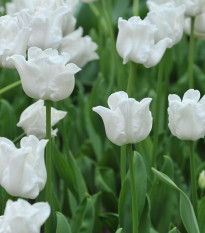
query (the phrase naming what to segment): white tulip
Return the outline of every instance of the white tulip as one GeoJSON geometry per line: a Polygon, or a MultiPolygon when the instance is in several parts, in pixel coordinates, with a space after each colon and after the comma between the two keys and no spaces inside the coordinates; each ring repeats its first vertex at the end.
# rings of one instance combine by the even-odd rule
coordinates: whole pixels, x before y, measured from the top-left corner
{"type": "Polygon", "coordinates": [[[169,118],[169,123],[168,125],[170,129],[172,134],[182,140],[189,140],[194,141],[204,137],[205,133],[205,95],[200,101],[200,94],[198,90],[188,89],[190,90],[186,91],[184,95],[182,101],[179,96],[178,96],[174,94],[168,96],[169,104],[168,110],[169,118]]]}
{"type": "Polygon", "coordinates": [[[44,188],[46,182],[47,176],[44,159],[44,151],[48,140],[43,140],[39,141],[35,136],[31,135],[30,136],[22,138],[20,142],[20,149],[17,149],[13,143],[9,140],[0,136],[0,183],[10,195],[17,196],[34,199],[38,196],[39,192],[44,188]]]}
{"type": "Polygon", "coordinates": [[[98,46],[92,40],[89,36],[82,37],[83,31],[84,30],[80,27],[79,29],[69,34],[65,37],[63,39],[61,43],[60,50],[61,52],[65,52],[69,54],[71,56],[70,57],[69,61],[74,63],[81,68],[90,61],[94,60],[99,58],[99,57],[96,52],[95,52],[98,46]]]}
{"type": "Polygon", "coordinates": [[[18,199],[17,201],[8,200],[6,204],[6,206],[3,217],[1,215],[0,233],[32,233],[40,233],[40,229],[41,227],[49,216],[50,214],[50,207],[48,203],[44,202],[42,202],[36,203],[32,205],[26,201],[22,199],[18,199]]]}
{"type": "MultiPolygon", "coordinates": [[[[205,40],[205,13],[203,13],[201,14],[197,16],[196,15],[194,26],[194,34],[196,38],[197,36],[197,38],[205,40]]],[[[186,33],[189,34],[190,34],[190,33],[191,18],[186,18],[185,20],[185,24],[184,28],[186,33]]]]}
{"type": "Polygon", "coordinates": [[[2,16],[1,18],[0,16],[0,67],[3,67],[14,68],[14,67],[13,63],[8,61],[7,58],[10,56],[18,54],[19,55],[25,56],[27,47],[27,45],[31,31],[31,28],[21,27],[17,18],[17,17],[6,16],[2,16]]]}
{"type": "MultiPolygon", "coordinates": [[[[25,130],[26,135],[35,135],[38,139],[42,139],[46,137],[46,108],[44,105],[44,101],[42,100],[38,100],[38,101],[31,105],[22,112],[19,122],[18,121],[17,126],[23,128],[24,132],[25,130]]],[[[59,122],[57,121],[59,121],[64,118],[67,113],[67,112],[56,110],[55,108],[51,108],[51,126],[53,126],[59,122]]],[[[53,130],[52,128],[51,130],[51,135],[55,137],[57,133],[57,129],[53,130]]]]}
{"type": "Polygon", "coordinates": [[[155,34],[158,30],[156,26],[150,23],[148,19],[142,20],[138,17],[134,16],[127,21],[119,17],[118,23],[119,31],[116,44],[117,50],[119,54],[123,59],[124,64],[130,60],[136,63],[142,64],[146,67],[151,67],[157,64],[161,59],[168,45],[170,44],[171,40],[170,38],[165,38],[161,40],[156,43],[155,40],[155,34]]]}
{"type": "Polygon", "coordinates": [[[168,48],[170,48],[174,45],[180,41],[183,35],[184,23],[184,13],[185,9],[184,5],[181,5],[177,7],[171,2],[160,5],[158,5],[152,2],[148,2],[150,10],[146,18],[150,21],[150,23],[157,26],[157,31],[155,34],[155,41],[157,42],[164,39],[165,38],[170,38],[171,40],[169,45],[168,43],[168,48]]]}
{"type": "Polygon", "coordinates": [[[157,4],[162,4],[166,3],[171,2],[175,4],[175,6],[178,6],[183,4],[185,7],[185,15],[190,16],[195,16],[201,13],[202,9],[202,8],[204,5],[204,0],[148,0],[147,3],[148,3],[148,7],[149,7],[149,3],[152,2],[156,3],[157,4]]]}
{"type": "Polygon", "coordinates": [[[28,43],[28,47],[38,47],[44,50],[48,48],[58,49],[59,46],[64,34],[72,32],[74,29],[76,21],[70,8],[66,6],[63,6],[56,9],[54,9],[51,7],[42,7],[38,8],[34,11],[26,9],[16,13],[15,15],[21,23],[22,27],[28,27],[32,29],[30,37],[28,43]]]}
{"type": "Polygon", "coordinates": [[[152,126],[152,116],[149,107],[150,103],[152,99],[150,98],[145,98],[139,102],[132,98],[128,98],[127,93],[122,91],[109,95],[108,101],[109,109],[101,106],[94,107],[93,111],[97,112],[102,118],[105,126],[106,135],[110,141],[119,146],[130,143],[136,143],[141,141],[145,139],[149,134],[151,130],[152,126]]]}
{"type": "Polygon", "coordinates": [[[39,48],[33,47],[28,50],[28,61],[26,61],[24,57],[19,55],[12,56],[9,60],[13,60],[14,64],[18,71],[20,75],[22,83],[23,88],[26,94],[32,98],[56,101],[64,99],[68,97],[73,92],[75,82],[74,75],[81,69],[72,63],[67,64],[69,58],[68,54],[58,55],[58,50],[47,49],[43,51],[39,48]]]}

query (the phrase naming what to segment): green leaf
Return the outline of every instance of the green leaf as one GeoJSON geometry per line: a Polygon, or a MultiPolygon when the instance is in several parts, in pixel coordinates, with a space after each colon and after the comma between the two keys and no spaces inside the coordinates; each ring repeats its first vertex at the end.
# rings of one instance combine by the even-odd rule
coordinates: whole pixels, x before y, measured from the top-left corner
{"type": "Polygon", "coordinates": [[[205,222],[204,224],[205,218],[205,198],[204,196],[199,205],[198,217],[198,221],[200,230],[201,233],[205,233],[205,222]]]}
{"type": "Polygon", "coordinates": [[[147,195],[145,204],[140,220],[139,225],[140,233],[150,233],[151,220],[150,219],[150,201],[148,196],[147,195]]]}
{"type": "Polygon", "coordinates": [[[72,233],[71,228],[70,230],[70,226],[66,218],[62,213],[58,212],[56,212],[57,220],[57,226],[56,233],[72,233]]]}
{"type": "Polygon", "coordinates": [[[53,163],[59,175],[65,182],[71,191],[76,196],[78,201],[82,200],[82,199],[87,191],[86,185],[79,168],[73,156],[69,153],[69,156],[68,154],[67,159],[63,156],[54,143],[53,144],[53,163]]]}
{"type": "Polygon", "coordinates": [[[180,232],[176,227],[174,228],[173,229],[168,232],[170,233],[180,233],[180,232]]]}
{"type": "Polygon", "coordinates": [[[180,192],[180,212],[181,218],[186,229],[188,233],[200,233],[198,225],[194,211],[191,203],[189,199],[185,193],[165,174],[160,172],[153,168],[152,169],[156,176],[171,187],[180,192]]]}
{"type": "Polygon", "coordinates": [[[112,213],[106,212],[108,213],[104,213],[100,215],[100,218],[101,220],[104,224],[110,231],[112,233],[113,231],[114,233],[118,225],[118,215],[116,213],[112,213]]]}
{"type": "MultiPolygon", "coordinates": [[[[132,232],[132,207],[131,186],[130,175],[129,171],[128,171],[121,190],[119,200],[119,221],[120,225],[125,233],[129,233],[132,232]]],[[[146,197],[147,179],[147,174],[143,159],[142,158],[139,153],[134,152],[134,163],[135,179],[138,197],[137,195],[138,208],[139,218],[139,220],[141,216],[143,211],[146,197]]]]}
{"type": "Polygon", "coordinates": [[[90,197],[85,197],[78,207],[73,217],[71,222],[71,226],[72,232],[79,233],[91,233],[93,229],[95,216],[95,211],[92,198],[90,197]]]}
{"type": "Polygon", "coordinates": [[[116,232],[117,233],[123,233],[123,228],[119,228],[116,232]]]}

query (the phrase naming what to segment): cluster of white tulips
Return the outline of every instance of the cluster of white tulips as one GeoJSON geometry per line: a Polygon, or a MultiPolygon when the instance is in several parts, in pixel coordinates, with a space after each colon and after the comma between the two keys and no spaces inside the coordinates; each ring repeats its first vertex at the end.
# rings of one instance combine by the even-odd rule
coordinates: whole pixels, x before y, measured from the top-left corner
{"type": "MultiPolygon", "coordinates": [[[[50,143],[50,138],[47,134],[47,115],[50,110],[50,136],[55,137],[58,130],[51,128],[66,116],[67,112],[55,109],[48,105],[44,106],[44,101],[58,101],[68,98],[73,91],[75,84],[75,76],[88,62],[100,58],[96,52],[98,47],[89,36],[83,36],[83,28],[75,29],[76,23],[74,13],[79,0],[15,0],[6,5],[7,15],[0,17],[0,67],[16,68],[20,76],[22,87],[27,96],[38,100],[27,108],[21,115],[17,126],[22,128],[27,136],[22,138],[20,142],[20,148],[16,148],[12,141],[6,138],[0,137],[0,184],[10,195],[24,198],[35,199],[45,187],[48,175],[44,157],[45,146],[50,143]]],[[[124,65],[129,61],[142,64],[147,68],[157,65],[161,60],[167,48],[171,48],[181,40],[184,32],[191,34],[193,17],[195,17],[194,34],[198,37],[205,39],[205,0],[177,0],[173,1],[153,0],[148,0],[147,4],[149,11],[145,19],[142,19],[138,16],[134,16],[127,20],[119,18],[118,23],[119,30],[116,43],[117,52],[122,57],[124,65]]],[[[113,143],[119,146],[137,143],[145,139],[151,132],[153,120],[152,114],[149,108],[152,98],[145,98],[138,102],[133,98],[128,98],[129,92],[118,91],[110,95],[108,99],[108,108],[98,106],[92,109],[101,116],[103,120],[107,137],[113,143]]],[[[205,136],[205,95],[200,100],[200,93],[191,87],[185,93],[182,99],[177,95],[173,94],[168,96],[169,129],[173,135],[182,140],[195,141],[205,136]]],[[[32,205],[23,199],[19,199],[15,202],[8,200],[4,214],[0,219],[0,233],[40,233],[40,229],[50,214],[50,200],[44,203],[36,203],[32,205]]],[[[133,233],[139,233],[137,219],[133,206],[133,233]]],[[[199,177],[201,186],[205,188],[204,171],[199,177]]],[[[135,189],[132,185],[133,204],[136,202],[135,189]]],[[[134,179],[131,168],[130,175],[134,179]]],[[[157,117],[157,107],[154,117],[157,117]]],[[[130,166],[132,166],[132,160],[130,160],[130,166]]],[[[82,2],[92,2],[87,0],[82,2]]]]}
{"type": "MultiPolygon", "coordinates": [[[[78,1],[33,0],[31,1],[16,0],[6,4],[7,15],[0,17],[0,67],[15,68],[18,70],[21,80],[22,86],[26,94],[30,97],[39,100],[27,108],[21,115],[17,126],[22,127],[27,136],[22,138],[20,144],[20,148],[16,148],[14,144],[9,139],[0,137],[0,184],[10,195],[24,198],[35,199],[44,188],[47,180],[47,173],[44,158],[44,151],[48,140],[45,140],[46,134],[46,108],[44,105],[44,100],[58,101],[67,98],[72,93],[75,83],[74,75],[88,62],[98,58],[96,52],[97,46],[88,35],[83,37],[83,31],[81,27],[75,30],[76,20],[74,16],[74,12],[78,1]]],[[[50,208],[48,203],[37,203],[32,205],[21,199],[15,202],[8,200],[4,214],[0,220],[0,232],[39,233],[41,225],[43,224],[50,214],[50,208]]],[[[67,112],[61,111],[51,108],[51,127],[55,125],[58,121],[65,117],[67,112]]],[[[51,136],[56,136],[57,130],[51,129],[51,136]]]]}

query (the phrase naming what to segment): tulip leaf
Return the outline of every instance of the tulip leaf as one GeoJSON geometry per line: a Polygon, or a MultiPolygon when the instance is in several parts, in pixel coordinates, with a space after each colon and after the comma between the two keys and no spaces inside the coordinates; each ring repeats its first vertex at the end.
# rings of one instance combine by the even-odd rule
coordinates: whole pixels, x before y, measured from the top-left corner
{"type": "MultiPolygon", "coordinates": [[[[119,207],[118,205],[119,211],[119,221],[120,225],[125,233],[129,233],[132,232],[132,205],[131,186],[130,175],[129,170],[128,172],[123,183],[123,185],[120,193],[119,202],[119,207]]],[[[138,196],[137,197],[138,208],[139,218],[139,220],[141,216],[144,208],[146,198],[147,178],[147,174],[143,159],[139,153],[134,152],[134,163],[135,179],[137,191],[138,196]]]]}
{"type": "Polygon", "coordinates": [[[145,204],[140,220],[139,225],[140,233],[150,233],[151,220],[150,219],[150,201],[148,195],[147,195],[145,204]]]}
{"type": "Polygon", "coordinates": [[[123,233],[123,228],[119,228],[116,232],[117,233],[123,233]]]}
{"type": "Polygon", "coordinates": [[[73,217],[71,222],[71,226],[72,232],[79,233],[88,233],[92,232],[94,226],[95,212],[95,211],[92,198],[88,196],[89,197],[85,197],[79,205],[73,217]]]}
{"type": "Polygon", "coordinates": [[[56,212],[57,220],[57,224],[56,233],[72,233],[70,226],[67,220],[63,214],[59,212],[56,212]]]}
{"type": "Polygon", "coordinates": [[[106,213],[102,213],[100,216],[101,221],[103,222],[106,227],[111,231],[109,232],[115,232],[116,229],[118,225],[118,215],[116,213],[112,213],[108,212],[106,213]]]}
{"type": "Polygon", "coordinates": [[[199,205],[198,218],[199,225],[200,231],[200,233],[205,233],[205,226],[204,222],[205,218],[205,198],[204,196],[199,205]]]}
{"type": "Polygon", "coordinates": [[[180,232],[176,227],[174,228],[167,233],[180,233],[180,232]]]}
{"type": "Polygon", "coordinates": [[[188,233],[200,233],[198,225],[195,214],[193,208],[193,207],[188,197],[187,196],[174,182],[165,174],[156,170],[157,169],[152,168],[153,171],[156,176],[171,187],[180,192],[180,213],[182,221],[188,233]]]}
{"type": "Polygon", "coordinates": [[[79,168],[73,156],[69,153],[69,156],[68,154],[67,159],[63,156],[54,143],[52,144],[54,153],[53,154],[53,163],[59,175],[65,182],[73,193],[76,196],[78,201],[82,200],[87,190],[84,179],[83,178],[79,168]]]}

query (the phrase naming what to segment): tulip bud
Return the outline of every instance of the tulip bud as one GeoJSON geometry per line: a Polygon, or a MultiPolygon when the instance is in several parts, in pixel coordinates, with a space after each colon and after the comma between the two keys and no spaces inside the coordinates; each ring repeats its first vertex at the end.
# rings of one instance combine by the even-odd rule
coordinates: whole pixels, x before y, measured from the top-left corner
{"type": "Polygon", "coordinates": [[[132,98],[128,98],[127,93],[121,91],[110,95],[108,99],[108,104],[110,108],[106,108],[101,106],[94,107],[93,111],[97,112],[102,118],[105,126],[106,134],[109,140],[115,144],[119,146],[126,144],[139,142],[145,139],[149,134],[151,130],[152,126],[152,116],[149,107],[150,103],[152,99],[150,98],[145,98],[139,102],[132,98]]]}

